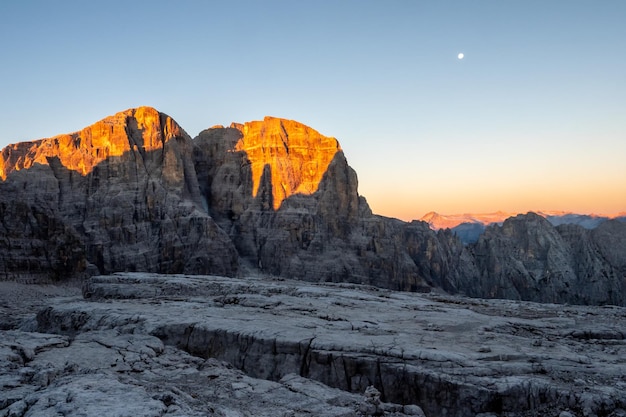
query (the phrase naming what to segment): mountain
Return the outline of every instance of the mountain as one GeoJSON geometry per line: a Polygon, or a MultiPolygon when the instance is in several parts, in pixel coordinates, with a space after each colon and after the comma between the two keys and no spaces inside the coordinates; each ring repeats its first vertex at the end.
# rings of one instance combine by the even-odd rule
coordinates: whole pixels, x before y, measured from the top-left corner
{"type": "Polygon", "coordinates": [[[450,244],[453,249],[444,246],[425,223],[408,224],[397,220],[374,215],[365,199],[358,194],[357,175],[349,165],[338,142],[298,122],[267,117],[261,121],[207,129],[194,139],[195,149],[194,153],[200,187],[207,200],[210,214],[233,241],[244,264],[265,273],[314,281],[352,282],[402,290],[423,290],[446,279],[445,274],[458,275],[465,268],[457,258],[449,259],[451,251],[465,251],[457,242],[450,244]],[[429,245],[440,249],[425,254],[422,248],[429,245]]]}
{"type": "Polygon", "coordinates": [[[546,218],[534,213],[508,218],[502,225],[490,225],[475,244],[469,246],[481,274],[478,280],[466,283],[460,289],[471,296],[528,300],[555,303],[590,304],[624,304],[626,290],[626,224],[613,220],[607,221],[594,230],[589,230],[577,225],[570,224],[554,227],[546,218]]]}
{"type": "Polygon", "coordinates": [[[237,272],[237,253],[228,236],[215,223],[203,208],[192,157],[193,145],[191,139],[173,119],[148,107],[126,110],[106,118],[76,133],[7,146],[0,154],[0,209],[5,214],[0,232],[0,269],[4,276],[26,281],[59,278],[73,275],[127,271],[150,271],[164,273],[210,273],[233,275],[237,272]],[[23,236],[16,245],[16,235],[23,236]]]}
{"type": "MultiPolygon", "coordinates": [[[[494,224],[500,224],[508,218],[515,216],[520,213],[508,213],[499,211],[494,213],[478,214],[470,214],[470,213],[450,215],[444,215],[434,212],[430,212],[423,216],[420,220],[427,222],[433,230],[450,228],[465,244],[476,242],[487,226],[494,224]]],[[[612,216],[603,216],[591,214],[578,214],[560,211],[539,211],[535,213],[546,218],[552,225],[557,226],[564,224],[574,224],[579,225],[587,229],[592,229],[597,227],[604,222],[611,219],[626,222],[626,216],[623,212],[612,216]]]]}
{"type": "MultiPolygon", "coordinates": [[[[140,271],[168,274],[210,274],[235,277],[259,274],[317,282],[346,282],[404,291],[428,291],[434,288],[477,297],[500,297],[539,301],[602,304],[626,304],[624,285],[626,277],[623,222],[606,221],[592,231],[570,224],[556,227],[542,217],[531,213],[504,220],[505,213],[473,217],[473,222],[492,222],[474,243],[464,244],[455,231],[444,228],[435,231],[424,221],[405,222],[373,214],[365,198],[358,193],[358,180],[338,141],[296,121],[267,117],[263,120],[206,129],[193,139],[170,117],[148,106],[116,113],[76,133],[7,146],[0,153],[0,278],[25,282],[43,282],[83,278],[97,274],[140,271]]],[[[430,224],[443,224],[444,218],[432,214],[430,224]]]]}
{"type": "Polygon", "coordinates": [[[510,213],[499,211],[493,213],[471,214],[471,213],[447,215],[441,214],[434,212],[430,212],[424,215],[420,220],[428,223],[433,230],[445,229],[447,228],[452,229],[455,227],[464,223],[479,224],[484,225],[484,226],[496,223],[501,223],[506,219],[515,215],[514,213],[510,213]]]}
{"type": "Polygon", "coordinates": [[[112,115],[76,133],[8,146],[1,153],[0,209],[6,214],[0,237],[0,270],[6,280],[45,281],[124,271],[233,275],[247,271],[318,281],[355,282],[402,290],[423,291],[462,273],[464,257],[450,257],[452,253],[465,251],[456,240],[440,243],[438,235],[421,222],[412,224],[373,215],[365,199],[358,195],[356,173],[350,168],[336,139],[327,137],[300,123],[271,117],[260,121],[208,129],[192,140],[172,118],[151,108],[143,107],[112,115]]]}

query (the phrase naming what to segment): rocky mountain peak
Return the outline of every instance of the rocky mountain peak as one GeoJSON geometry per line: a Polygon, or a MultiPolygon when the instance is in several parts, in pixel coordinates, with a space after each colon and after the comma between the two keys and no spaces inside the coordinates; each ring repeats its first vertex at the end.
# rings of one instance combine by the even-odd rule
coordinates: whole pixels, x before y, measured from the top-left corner
{"type": "Polygon", "coordinates": [[[237,267],[237,256],[230,240],[204,210],[193,162],[193,143],[183,129],[170,117],[150,107],[142,107],[117,113],[74,133],[10,146],[0,152],[0,165],[5,181],[0,181],[0,212],[6,215],[6,224],[0,227],[0,271],[6,271],[5,276],[20,280],[45,280],[47,276],[53,278],[79,274],[84,271],[102,273],[130,270],[155,271],[166,273],[193,273],[206,272],[233,275],[237,267]]]}
{"type": "Polygon", "coordinates": [[[183,129],[170,117],[150,107],[140,107],[119,112],[77,132],[65,134],[39,140],[10,145],[3,149],[0,155],[0,177],[4,180],[12,172],[30,168],[35,164],[49,165],[52,158],[57,159],[65,168],[85,175],[91,172],[95,166],[110,157],[120,156],[132,150],[143,154],[162,148],[164,143],[174,137],[187,136],[183,129]]]}
{"type": "Polygon", "coordinates": [[[427,222],[432,229],[436,230],[449,228],[452,229],[462,224],[466,223],[479,224],[485,226],[496,223],[501,223],[508,218],[515,215],[514,213],[508,213],[500,211],[490,213],[479,213],[447,214],[442,214],[435,212],[430,212],[424,215],[420,220],[427,222]]]}
{"type": "Polygon", "coordinates": [[[310,195],[316,192],[322,179],[335,155],[341,150],[339,143],[335,138],[325,136],[313,129],[299,122],[267,116],[263,121],[254,121],[243,124],[232,124],[231,127],[240,131],[242,135],[235,146],[235,150],[244,152],[251,165],[253,188],[253,197],[257,196],[264,175],[268,175],[271,184],[273,201],[273,207],[276,211],[285,199],[294,194],[310,195]]]}

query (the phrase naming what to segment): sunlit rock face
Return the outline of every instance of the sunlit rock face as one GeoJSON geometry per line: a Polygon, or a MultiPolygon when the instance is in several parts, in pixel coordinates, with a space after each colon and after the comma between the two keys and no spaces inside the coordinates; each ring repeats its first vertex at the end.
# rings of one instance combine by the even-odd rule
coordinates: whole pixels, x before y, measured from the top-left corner
{"type": "Polygon", "coordinates": [[[253,184],[252,193],[253,197],[257,196],[266,167],[269,167],[269,178],[272,185],[272,205],[276,211],[284,200],[294,194],[311,195],[317,191],[320,183],[332,160],[341,149],[336,139],[324,136],[309,127],[294,121],[270,117],[266,117],[263,121],[255,121],[242,124],[233,124],[232,127],[240,131],[242,135],[235,146],[235,151],[244,151],[250,163],[253,184]]]}
{"type": "Polygon", "coordinates": [[[47,139],[10,145],[3,149],[0,159],[0,178],[5,179],[11,172],[31,168],[35,163],[48,165],[50,158],[57,159],[67,169],[85,175],[91,172],[96,165],[110,157],[120,157],[132,150],[141,154],[163,148],[164,143],[175,137],[186,135],[173,119],[149,107],[141,107],[136,109],[130,109],[108,117],[78,132],[60,135],[47,139]]]}
{"type": "MultiPolygon", "coordinates": [[[[2,174],[5,179],[0,185],[0,199],[20,198],[27,206],[63,220],[71,235],[81,235],[88,264],[86,268],[103,273],[128,270],[150,271],[167,273],[184,272],[234,274],[237,267],[237,255],[228,237],[203,210],[192,155],[191,138],[168,116],[147,106],[118,113],[76,133],[9,146],[2,151],[2,174]]],[[[20,254],[4,253],[9,258],[20,254]]]]}
{"type": "Polygon", "coordinates": [[[358,194],[357,175],[349,165],[337,141],[297,122],[267,117],[262,121],[207,129],[194,139],[194,156],[200,187],[208,203],[209,210],[220,226],[229,233],[243,260],[248,266],[269,274],[315,281],[356,282],[397,289],[418,291],[441,283],[448,272],[458,273],[466,260],[448,259],[452,254],[464,250],[457,240],[450,249],[424,222],[405,223],[398,220],[373,215],[365,199],[358,194]]]}
{"type": "Polygon", "coordinates": [[[263,120],[208,129],[192,140],[172,118],[146,106],[119,112],[75,133],[8,146],[0,152],[0,279],[36,282],[118,271],[234,275],[241,273],[258,273],[314,281],[353,282],[398,290],[421,291],[436,287],[452,293],[462,293],[472,296],[583,304],[626,304],[626,224],[610,219],[591,231],[572,224],[553,225],[543,217],[530,213],[505,220],[502,226],[490,225],[475,243],[463,245],[452,230],[433,230],[424,221],[405,222],[372,214],[366,200],[358,194],[358,179],[337,141],[295,121],[267,117],[263,120]]]}
{"type": "Polygon", "coordinates": [[[288,274],[294,272],[296,277],[322,279],[339,279],[337,274],[350,275],[349,270],[359,263],[349,253],[339,255],[358,222],[360,212],[370,213],[367,203],[358,196],[356,174],[348,165],[335,138],[327,138],[310,128],[296,122],[266,117],[263,121],[232,125],[228,128],[217,127],[205,130],[194,141],[196,148],[194,155],[200,186],[206,197],[212,215],[230,235],[242,256],[251,266],[273,274],[288,274]],[[335,250],[333,266],[326,265],[330,260],[321,255],[335,250]],[[308,167],[308,171],[303,173],[303,167],[308,167]]]}

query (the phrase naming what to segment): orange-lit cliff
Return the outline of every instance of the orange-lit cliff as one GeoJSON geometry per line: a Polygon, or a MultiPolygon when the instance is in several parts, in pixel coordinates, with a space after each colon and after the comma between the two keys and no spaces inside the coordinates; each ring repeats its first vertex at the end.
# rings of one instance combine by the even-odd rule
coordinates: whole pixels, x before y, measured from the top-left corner
{"type": "Polygon", "coordinates": [[[23,142],[5,147],[0,154],[0,178],[5,179],[12,172],[30,168],[35,164],[49,165],[49,158],[57,157],[64,167],[84,175],[90,173],[95,166],[110,157],[120,156],[132,150],[144,154],[163,147],[164,143],[174,137],[186,135],[174,120],[150,107],[140,107],[115,114],[77,132],[29,142],[23,142]]]}
{"type": "Polygon", "coordinates": [[[168,116],[150,107],[142,107],[117,113],[74,133],[8,146],[0,154],[3,181],[0,181],[0,212],[6,219],[0,230],[0,270],[15,279],[34,280],[42,277],[59,277],[79,273],[109,273],[119,271],[148,271],[164,273],[215,273],[234,276],[237,268],[237,254],[229,238],[203,209],[193,162],[193,144],[191,138],[168,116]]]}
{"type": "Polygon", "coordinates": [[[318,187],[332,160],[341,149],[336,139],[324,136],[309,127],[295,121],[269,117],[265,117],[263,121],[254,121],[243,124],[234,124],[230,126],[237,129],[243,134],[235,146],[235,150],[245,152],[250,162],[253,182],[253,197],[257,195],[264,170],[268,167],[271,173],[271,179],[273,199],[273,208],[278,210],[283,200],[294,194],[310,195],[317,191],[318,187]]]}

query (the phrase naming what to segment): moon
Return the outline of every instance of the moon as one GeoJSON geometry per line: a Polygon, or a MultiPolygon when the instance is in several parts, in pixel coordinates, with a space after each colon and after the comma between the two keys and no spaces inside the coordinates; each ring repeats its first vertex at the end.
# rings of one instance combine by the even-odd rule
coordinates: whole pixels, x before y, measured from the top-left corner
{"type": "Polygon", "coordinates": [[[458,59],[461,60],[464,58],[464,53],[459,53],[457,56],[458,59]]]}

